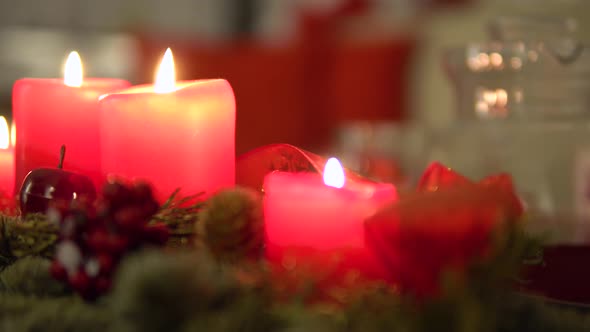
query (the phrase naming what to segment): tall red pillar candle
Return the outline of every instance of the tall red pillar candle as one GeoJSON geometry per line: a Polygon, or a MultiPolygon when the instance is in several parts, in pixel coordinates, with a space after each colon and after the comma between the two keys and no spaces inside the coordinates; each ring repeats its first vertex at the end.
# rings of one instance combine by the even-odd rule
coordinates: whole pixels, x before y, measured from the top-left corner
{"type": "Polygon", "coordinates": [[[328,269],[343,270],[341,269],[357,270],[367,277],[387,278],[387,273],[383,271],[376,259],[365,244],[363,223],[365,219],[375,213],[380,205],[397,200],[397,193],[393,185],[354,181],[345,181],[343,170],[336,159],[329,159],[323,177],[313,173],[293,173],[273,172],[266,176],[264,183],[265,196],[264,203],[266,246],[266,257],[272,262],[288,268],[296,265],[323,273],[328,269]]]}
{"type": "Polygon", "coordinates": [[[4,116],[0,116],[0,196],[4,198],[12,198],[14,190],[14,180],[15,176],[14,169],[14,151],[10,136],[8,124],[4,116]]]}
{"type": "Polygon", "coordinates": [[[103,171],[107,177],[111,175],[129,180],[136,179],[146,180],[152,183],[156,196],[160,202],[165,200],[177,189],[181,189],[181,194],[212,193],[222,188],[234,186],[235,179],[235,103],[232,89],[228,82],[222,79],[175,82],[174,75],[174,66],[171,52],[167,50],[154,85],[135,86],[123,91],[108,95],[101,100],[102,163],[103,171]]]}
{"type": "Polygon", "coordinates": [[[65,144],[68,152],[64,165],[64,169],[90,176],[95,186],[99,186],[101,181],[99,143],[99,114],[98,97],[104,94],[130,86],[126,80],[105,78],[83,78],[80,57],[73,51],[66,62],[64,79],[49,79],[27,78],[18,80],[13,87],[13,115],[17,130],[15,151],[16,175],[16,191],[30,170],[42,167],[54,167],[58,164],[60,147],[65,144]]]}

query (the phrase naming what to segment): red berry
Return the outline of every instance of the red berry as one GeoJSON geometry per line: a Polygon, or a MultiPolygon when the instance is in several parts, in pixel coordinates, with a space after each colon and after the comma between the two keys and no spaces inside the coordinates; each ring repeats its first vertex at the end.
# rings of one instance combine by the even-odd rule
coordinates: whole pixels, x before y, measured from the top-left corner
{"type": "Polygon", "coordinates": [[[102,196],[107,200],[119,200],[122,198],[126,198],[125,194],[129,192],[128,191],[124,184],[115,179],[110,180],[103,186],[102,191],[102,196]]]}
{"type": "Polygon", "coordinates": [[[101,276],[96,279],[95,284],[95,289],[98,294],[103,294],[110,290],[112,283],[110,278],[103,276],[101,276]]]}
{"type": "Polygon", "coordinates": [[[98,228],[91,231],[87,238],[87,244],[90,249],[95,252],[99,252],[109,250],[110,241],[109,240],[109,235],[106,230],[98,228]]]}
{"type": "Polygon", "coordinates": [[[142,210],[138,207],[127,207],[121,209],[115,213],[114,218],[116,223],[122,230],[127,231],[135,231],[142,228],[143,225],[148,221],[145,216],[142,210]]]}
{"type": "Polygon", "coordinates": [[[143,202],[151,200],[153,200],[153,195],[151,186],[147,182],[141,181],[136,181],[133,185],[133,191],[134,195],[137,200],[137,202],[143,202]]]}
{"type": "Polygon", "coordinates": [[[147,201],[142,203],[142,209],[146,217],[146,219],[149,219],[155,214],[159,211],[160,207],[156,201],[152,200],[153,201],[147,201]]]}
{"type": "Polygon", "coordinates": [[[103,186],[103,200],[102,204],[105,209],[110,211],[115,210],[124,205],[132,201],[133,197],[131,190],[124,184],[120,182],[116,181],[110,181],[103,186]]]}
{"type": "Polygon", "coordinates": [[[82,294],[86,293],[88,291],[90,284],[90,279],[86,273],[82,270],[80,270],[70,277],[69,282],[70,287],[76,291],[82,294]]]}
{"type": "Polygon", "coordinates": [[[162,223],[156,223],[151,225],[147,225],[144,229],[144,236],[147,241],[153,243],[162,245],[167,242],[170,235],[170,232],[166,224],[162,223]]]}
{"type": "Polygon", "coordinates": [[[110,253],[118,255],[124,253],[129,245],[129,240],[125,237],[121,235],[117,234],[110,234],[109,236],[108,245],[108,249],[110,253]]]}
{"type": "Polygon", "coordinates": [[[114,265],[114,260],[112,256],[105,253],[102,253],[97,256],[97,259],[100,267],[99,271],[100,275],[110,275],[113,269],[114,265]]]}
{"type": "Polygon", "coordinates": [[[59,261],[55,260],[53,260],[50,267],[50,273],[52,277],[59,281],[63,281],[67,280],[67,272],[65,268],[59,261]]]}

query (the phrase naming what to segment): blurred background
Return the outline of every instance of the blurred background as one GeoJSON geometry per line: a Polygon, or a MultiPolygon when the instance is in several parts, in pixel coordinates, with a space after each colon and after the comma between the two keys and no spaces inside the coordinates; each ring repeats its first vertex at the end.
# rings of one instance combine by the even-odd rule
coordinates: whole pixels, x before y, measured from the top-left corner
{"type": "Polygon", "coordinates": [[[589,141],[590,57],[586,48],[590,1],[578,0],[165,0],[25,0],[0,2],[0,110],[10,118],[12,84],[20,77],[60,77],[64,58],[73,48],[80,52],[87,76],[127,78],[134,83],[152,82],[155,68],[167,46],[174,51],[179,79],[225,78],[233,85],[237,103],[237,154],[265,144],[286,142],[315,152],[340,156],[346,165],[369,176],[403,186],[414,182],[429,161],[439,160],[476,178],[492,172],[505,171],[512,173],[527,204],[549,219],[590,219],[590,146],[589,141]]]}
{"type": "Polygon", "coordinates": [[[0,67],[2,71],[0,93],[3,108],[9,111],[11,88],[14,80],[23,77],[60,77],[65,55],[72,49],[79,50],[88,76],[123,77],[135,83],[152,82],[154,70],[167,46],[174,52],[180,79],[192,79],[222,77],[230,81],[236,93],[238,108],[238,154],[270,142],[286,142],[312,149],[328,149],[338,121],[350,119],[402,121],[408,117],[409,76],[425,13],[437,7],[444,7],[458,1],[370,0],[107,0],[58,0],[54,1],[26,0],[17,2],[1,0],[0,5],[0,67]]]}

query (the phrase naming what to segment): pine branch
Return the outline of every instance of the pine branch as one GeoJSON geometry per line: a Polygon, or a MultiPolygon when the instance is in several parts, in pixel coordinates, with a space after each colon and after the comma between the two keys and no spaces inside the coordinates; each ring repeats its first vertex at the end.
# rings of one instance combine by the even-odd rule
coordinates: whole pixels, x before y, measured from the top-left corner
{"type": "Polygon", "coordinates": [[[203,193],[183,197],[179,197],[179,189],[177,189],[162,206],[157,214],[152,219],[153,222],[163,222],[168,226],[171,236],[168,243],[169,247],[189,247],[194,244],[195,226],[198,220],[198,214],[204,206],[203,193]]]}
{"type": "Polygon", "coordinates": [[[11,217],[0,214],[0,264],[4,266],[19,258],[27,256],[38,256],[49,257],[53,254],[54,246],[58,238],[57,234],[58,230],[57,226],[49,221],[44,215],[36,214],[31,214],[22,220],[20,217],[11,217]]]}

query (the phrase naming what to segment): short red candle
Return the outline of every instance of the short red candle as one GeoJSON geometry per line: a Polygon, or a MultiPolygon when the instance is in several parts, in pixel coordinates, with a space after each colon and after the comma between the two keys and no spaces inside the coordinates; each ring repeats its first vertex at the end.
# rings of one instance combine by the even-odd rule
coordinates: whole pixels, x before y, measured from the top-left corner
{"type": "Polygon", "coordinates": [[[173,88],[166,92],[157,92],[157,85],[148,85],[136,86],[107,96],[101,100],[102,119],[101,123],[102,151],[102,167],[106,176],[112,175],[127,179],[143,179],[152,183],[156,196],[160,202],[166,200],[179,187],[182,194],[195,194],[201,192],[210,194],[222,188],[234,186],[235,182],[235,102],[232,89],[228,82],[222,79],[172,82],[173,88]]]}
{"type": "Polygon", "coordinates": [[[267,248],[266,255],[270,261],[285,266],[295,264],[319,269],[328,268],[327,266],[316,266],[330,261],[330,256],[340,256],[338,265],[362,271],[365,276],[374,277],[383,277],[375,259],[365,244],[363,223],[365,219],[375,213],[380,205],[397,200],[397,194],[394,186],[389,184],[380,184],[368,182],[348,181],[342,189],[327,186],[319,174],[273,172],[265,177],[264,188],[265,192],[264,207],[267,248]]]}
{"type": "Polygon", "coordinates": [[[99,186],[101,181],[99,143],[99,113],[98,98],[103,94],[128,87],[129,83],[125,80],[101,78],[85,78],[80,86],[69,86],[65,84],[64,79],[46,79],[27,78],[16,81],[13,90],[13,115],[17,130],[15,153],[16,173],[16,191],[30,170],[42,167],[56,167],[59,160],[60,147],[65,144],[67,148],[67,156],[63,167],[70,171],[83,174],[91,178],[95,186],[99,186]]]}
{"type": "Polygon", "coordinates": [[[11,137],[6,119],[2,116],[0,116],[0,196],[7,198],[13,197],[14,187],[14,179],[15,175],[14,170],[14,150],[10,137],[11,137]]]}

